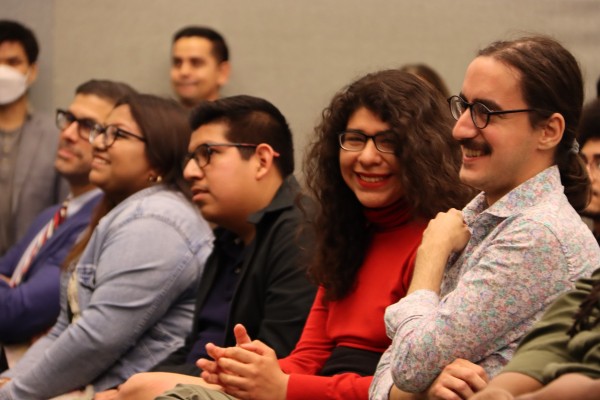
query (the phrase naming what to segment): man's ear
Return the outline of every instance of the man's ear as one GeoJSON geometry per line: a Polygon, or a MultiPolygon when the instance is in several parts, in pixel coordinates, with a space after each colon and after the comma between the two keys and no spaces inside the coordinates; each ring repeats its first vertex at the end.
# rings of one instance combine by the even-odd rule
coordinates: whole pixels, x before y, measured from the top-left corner
{"type": "Polygon", "coordinates": [[[542,132],[539,138],[539,142],[538,147],[541,150],[545,150],[552,149],[558,146],[558,145],[562,139],[565,127],[565,121],[563,116],[559,113],[554,113],[545,121],[541,127],[542,132]]]}
{"type": "Polygon", "coordinates": [[[260,143],[256,148],[254,156],[256,157],[257,163],[256,178],[259,180],[263,178],[274,168],[274,158],[278,157],[279,153],[275,152],[273,148],[269,145],[265,143],[260,143]]]}
{"type": "Polygon", "coordinates": [[[38,67],[37,63],[31,63],[29,67],[29,71],[27,79],[27,82],[28,86],[32,86],[30,85],[37,79],[38,71],[38,67]]]}
{"type": "Polygon", "coordinates": [[[219,64],[218,69],[219,67],[219,76],[217,80],[219,87],[223,86],[224,85],[228,82],[230,74],[231,69],[229,61],[224,61],[219,64]]]}

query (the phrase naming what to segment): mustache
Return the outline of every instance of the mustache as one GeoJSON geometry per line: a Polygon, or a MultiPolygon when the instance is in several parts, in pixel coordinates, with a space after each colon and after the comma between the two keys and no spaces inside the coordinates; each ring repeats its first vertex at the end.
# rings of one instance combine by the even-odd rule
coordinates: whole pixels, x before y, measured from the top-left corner
{"type": "Polygon", "coordinates": [[[72,153],[78,156],[82,156],[82,152],[81,149],[78,148],[65,141],[61,141],[60,143],[59,141],[59,145],[58,149],[66,149],[70,151],[72,153]]]}
{"type": "Polygon", "coordinates": [[[466,139],[461,139],[459,140],[459,144],[464,148],[470,150],[477,151],[481,151],[485,153],[491,153],[491,148],[487,142],[480,142],[476,141],[472,138],[468,138],[466,139]]]}

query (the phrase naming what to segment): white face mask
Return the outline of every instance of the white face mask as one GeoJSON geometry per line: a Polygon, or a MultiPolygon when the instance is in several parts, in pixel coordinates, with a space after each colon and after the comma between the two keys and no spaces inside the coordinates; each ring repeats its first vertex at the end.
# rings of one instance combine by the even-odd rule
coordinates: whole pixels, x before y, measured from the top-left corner
{"type": "Polygon", "coordinates": [[[21,97],[25,92],[27,88],[27,79],[28,75],[23,74],[15,68],[2,64],[0,67],[0,105],[4,105],[9,104],[21,97]]]}

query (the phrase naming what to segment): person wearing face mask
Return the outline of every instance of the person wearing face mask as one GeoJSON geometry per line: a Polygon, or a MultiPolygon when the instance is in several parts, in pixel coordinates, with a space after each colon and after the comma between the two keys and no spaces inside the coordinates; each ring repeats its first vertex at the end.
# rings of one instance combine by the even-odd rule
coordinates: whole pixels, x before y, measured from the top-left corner
{"type": "Polygon", "coordinates": [[[36,79],[38,70],[37,61],[39,49],[34,33],[29,29],[18,22],[7,20],[0,20],[0,256],[4,254],[18,239],[22,237],[35,218],[41,211],[63,199],[67,192],[67,186],[53,166],[58,137],[52,116],[31,112],[28,103],[28,88],[36,79]]]}

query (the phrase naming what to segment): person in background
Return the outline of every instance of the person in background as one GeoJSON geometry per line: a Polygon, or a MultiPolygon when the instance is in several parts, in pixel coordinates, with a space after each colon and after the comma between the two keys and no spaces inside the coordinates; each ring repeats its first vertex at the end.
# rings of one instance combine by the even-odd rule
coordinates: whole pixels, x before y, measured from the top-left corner
{"type": "Polygon", "coordinates": [[[386,326],[393,343],[381,360],[370,391],[370,399],[458,398],[468,397],[485,386],[487,377],[496,375],[510,359],[523,336],[541,316],[544,310],[562,293],[574,287],[575,279],[589,276],[600,263],[600,248],[577,213],[585,208],[589,194],[589,179],[579,155],[575,137],[583,101],[583,80],[578,64],[572,54],[555,40],[541,35],[493,43],[481,50],[467,69],[460,94],[448,99],[451,113],[457,121],[452,134],[462,148],[461,181],[481,191],[462,211],[455,209],[439,214],[428,226],[418,250],[414,274],[407,296],[387,309],[385,315],[386,326]],[[444,369],[456,359],[465,359],[467,371],[472,362],[477,364],[466,385],[460,368],[444,369]]]}
{"type": "Polygon", "coordinates": [[[417,64],[407,64],[401,67],[400,70],[406,72],[413,74],[431,85],[436,89],[440,91],[444,98],[447,98],[451,95],[444,81],[438,73],[432,68],[425,64],[419,63],[417,64]]]}
{"type": "Polygon", "coordinates": [[[200,385],[182,385],[162,395],[159,399],[183,398],[296,399],[366,399],[370,382],[379,358],[390,342],[385,333],[383,315],[384,308],[404,296],[411,278],[415,254],[428,219],[449,207],[464,205],[474,193],[457,179],[460,157],[458,145],[451,138],[451,118],[444,110],[445,102],[441,94],[413,75],[396,70],[388,70],[365,75],[337,93],[323,114],[323,120],[317,128],[306,159],[305,173],[308,187],[320,206],[315,218],[316,246],[309,273],[320,286],[298,345],[289,356],[278,360],[275,351],[259,340],[252,341],[243,325],[234,328],[238,346],[223,348],[211,344],[207,345],[208,354],[215,360],[201,359],[197,363],[203,370],[202,377],[210,384],[221,386],[221,393],[200,385]]]}
{"type": "Polygon", "coordinates": [[[566,399],[595,400],[600,392],[600,349],[597,345],[600,341],[600,269],[596,269],[592,277],[579,280],[575,285],[575,289],[564,294],[549,308],[541,319],[524,338],[512,359],[496,378],[492,380],[486,388],[471,398],[475,400],[562,400],[566,399]]]}
{"type": "Polygon", "coordinates": [[[585,106],[583,110],[578,130],[578,138],[580,145],[580,154],[587,168],[591,183],[591,195],[590,202],[581,214],[592,220],[592,230],[597,240],[600,240],[600,99],[595,99],[585,106]]]}
{"type": "Polygon", "coordinates": [[[37,79],[39,46],[33,32],[18,22],[7,20],[0,20],[0,257],[24,235],[38,214],[46,208],[63,200],[67,193],[67,186],[54,166],[56,149],[59,139],[52,118],[48,115],[32,111],[29,106],[28,97],[28,89],[37,79]]]}
{"type": "Polygon", "coordinates": [[[199,26],[187,26],[175,33],[172,44],[171,53],[172,60],[170,74],[172,87],[182,105],[191,110],[203,100],[214,100],[218,98],[221,87],[227,83],[230,74],[229,51],[226,43],[222,35],[210,28],[199,26]]]}
{"type": "Polygon", "coordinates": [[[148,370],[182,345],[191,329],[195,294],[205,261],[212,248],[213,232],[186,195],[190,192],[183,179],[180,160],[184,157],[190,134],[187,112],[176,102],[149,95],[134,94],[119,100],[106,119],[105,126],[95,125],[89,136],[94,150],[89,180],[106,194],[92,217],[89,229],[67,257],[61,287],[61,312],[56,323],[47,335],[36,341],[19,362],[1,376],[8,379],[0,389],[0,399],[46,399],[91,385],[92,392],[115,387],[135,373],[148,370]]]}
{"type": "Polygon", "coordinates": [[[35,219],[25,236],[0,259],[0,343],[15,349],[15,344],[29,345],[33,339],[48,330],[56,320],[59,312],[60,266],[78,237],[89,223],[93,210],[102,193],[89,180],[92,158],[92,147],[89,141],[89,135],[93,126],[104,121],[118,99],[135,91],[126,84],[101,80],[90,80],[77,87],[74,100],[67,109],[58,109],[56,115],[56,124],[60,131],[54,166],[69,184],[68,201],[48,208],[35,219]]]}

